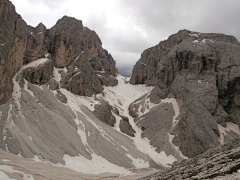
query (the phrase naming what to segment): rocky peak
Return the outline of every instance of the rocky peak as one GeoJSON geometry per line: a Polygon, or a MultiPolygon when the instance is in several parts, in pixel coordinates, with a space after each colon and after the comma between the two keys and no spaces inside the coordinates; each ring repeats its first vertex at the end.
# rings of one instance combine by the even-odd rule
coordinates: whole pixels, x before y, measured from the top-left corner
{"type": "MultiPolygon", "coordinates": [[[[52,57],[55,68],[63,68],[69,66],[66,77],[63,77],[62,86],[76,94],[81,95],[88,95],[90,96],[95,93],[102,93],[102,85],[116,85],[117,81],[115,77],[117,72],[114,59],[112,57],[107,51],[102,48],[102,43],[96,32],[84,27],[81,20],[78,20],[72,17],[64,16],[49,30],[40,22],[36,28],[27,25],[22,19],[21,16],[16,13],[15,8],[11,2],[7,0],[0,1],[0,25],[2,27],[0,34],[0,41],[1,45],[0,54],[0,74],[1,78],[0,89],[0,104],[5,103],[10,98],[12,91],[12,79],[15,73],[20,69],[23,64],[27,64],[41,58],[45,58],[45,54],[49,54],[48,58],[52,57]],[[70,67],[79,67],[78,72],[83,72],[76,74],[74,69],[70,67]],[[80,83],[70,82],[70,80],[76,80],[80,83]],[[89,81],[93,81],[93,83],[89,83],[89,81]]],[[[46,68],[51,70],[50,74],[42,81],[39,79],[35,79],[42,77],[42,70],[37,69],[36,76],[34,75],[34,82],[41,82],[45,82],[51,78],[53,66],[49,64],[50,66],[46,68]]],[[[32,75],[36,70],[31,70],[32,75]]]]}
{"type": "Polygon", "coordinates": [[[67,66],[71,62],[79,55],[82,50],[82,46],[81,41],[83,32],[83,28],[82,21],[76,19],[71,17],[65,16],[64,17],[57,21],[56,25],[53,26],[49,31],[48,37],[47,41],[49,50],[52,55],[53,60],[54,59],[56,68],[57,67],[63,67],[67,66]]]}
{"type": "MultiPolygon", "coordinates": [[[[239,93],[240,61],[240,44],[235,37],[222,34],[206,33],[202,33],[182,30],[171,36],[166,40],[161,42],[157,45],[144,51],[141,55],[141,57],[134,67],[131,79],[130,80],[131,84],[144,84],[156,86],[157,92],[152,99],[175,98],[179,104],[180,110],[180,114],[178,117],[178,124],[172,129],[168,130],[174,137],[172,142],[176,145],[185,156],[192,157],[220,144],[219,141],[219,126],[226,126],[226,123],[231,122],[240,126],[239,116],[240,112],[239,104],[239,93]]],[[[145,118],[140,118],[139,123],[149,122],[153,119],[150,115],[145,118]]],[[[153,130],[145,128],[143,135],[153,130]]],[[[232,139],[225,138],[224,144],[232,139]]]]}
{"type": "Polygon", "coordinates": [[[42,23],[39,23],[35,29],[35,34],[41,33],[45,33],[47,30],[46,26],[41,22],[42,23]]]}

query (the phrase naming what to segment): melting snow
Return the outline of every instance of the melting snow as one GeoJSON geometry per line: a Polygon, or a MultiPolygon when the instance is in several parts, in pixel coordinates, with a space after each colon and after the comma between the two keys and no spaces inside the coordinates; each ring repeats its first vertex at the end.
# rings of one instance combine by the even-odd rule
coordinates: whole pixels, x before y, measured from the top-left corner
{"type": "Polygon", "coordinates": [[[8,159],[2,159],[2,161],[7,162],[11,161],[8,159]]]}
{"type": "Polygon", "coordinates": [[[113,87],[104,87],[104,91],[106,92],[106,97],[102,98],[110,103],[109,104],[114,106],[119,107],[120,114],[125,116],[129,118],[129,121],[132,127],[136,132],[135,137],[132,138],[134,142],[134,143],[138,150],[146,154],[157,163],[167,167],[177,159],[172,155],[168,156],[163,152],[158,153],[155,148],[150,145],[150,143],[149,139],[141,137],[142,131],[135,123],[132,117],[129,115],[128,110],[129,105],[137,99],[145,94],[149,93],[153,88],[154,87],[148,87],[145,85],[132,85],[125,82],[129,79],[127,79],[120,75],[117,76],[118,81],[118,85],[113,87]],[[119,104],[119,99],[121,102],[121,104],[119,104]]]}
{"type": "Polygon", "coordinates": [[[32,97],[35,97],[33,92],[28,89],[28,81],[24,79],[24,90],[28,92],[32,97]]]}
{"type": "Polygon", "coordinates": [[[220,138],[219,140],[222,146],[224,143],[224,136],[228,135],[227,134],[227,132],[233,131],[234,132],[239,135],[240,135],[240,131],[238,125],[235,124],[230,122],[227,122],[226,124],[226,128],[219,124],[218,123],[218,127],[220,134],[220,138]]]}
{"type": "Polygon", "coordinates": [[[132,164],[136,167],[135,168],[139,169],[144,168],[148,168],[149,166],[149,162],[147,162],[141,159],[137,158],[135,158],[129,154],[125,154],[132,160],[132,164]]]}
{"type": "MultiPolygon", "coordinates": [[[[91,153],[92,159],[90,160],[86,159],[85,157],[81,156],[72,157],[68,155],[64,155],[63,159],[65,160],[65,167],[67,167],[76,171],[85,173],[90,174],[97,174],[107,172],[111,173],[124,174],[128,174],[132,173],[128,170],[122,167],[120,167],[108,161],[100,156],[99,156],[92,150],[88,144],[87,139],[88,134],[89,136],[89,132],[86,132],[86,130],[84,124],[78,119],[77,112],[79,112],[86,116],[85,117],[100,133],[103,137],[115,146],[116,145],[114,139],[106,133],[102,127],[97,124],[81,111],[81,106],[83,105],[82,100],[85,98],[78,96],[77,96],[68,91],[64,89],[60,89],[61,92],[67,97],[68,101],[68,105],[74,112],[76,116],[75,121],[77,125],[78,129],[78,133],[82,141],[85,146],[89,151],[91,153]]],[[[83,103],[86,103],[87,99],[86,101],[83,103]]]]}
{"type": "Polygon", "coordinates": [[[98,174],[107,172],[111,173],[122,174],[132,174],[130,171],[124,168],[111,163],[105,159],[100,156],[96,155],[97,154],[92,154],[92,159],[90,160],[86,159],[85,157],[81,156],[72,157],[66,154],[65,154],[63,158],[65,162],[65,167],[67,167],[78,172],[80,172],[88,174],[98,174]]]}
{"type": "Polygon", "coordinates": [[[29,134],[29,139],[32,140],[33,140],[31,136],[29,134]]]}
{"type": "Polygon", "coordinates": [[[138,63],[145,65],[146,67],[147,65],[145,63],[141,62],[138,63]]]}
{"type": "Polygon", "coordinates": [[[194,37],[199,37],[197,36],[201,34],[189,34],[191,37],[196,36],[194,37]]]}
{"type": "Polygon", "coordinates": [[[33,176],[29,174],[24,174],[26,173],[18,170],[14,170],[12,166],[5,165],[1,165],[0,168],[1,172],[0,170],[0,177],[4,177],[4,180],[14,180],[9,177],[4,175],[7,175],[1,171],[3,171],[11,174],[17,173],[18,174],[22,174],[23,177],[21,178],[24,180],[34,180],[33,176]]]}
{"type": "Polygon", "coordinates": [[[17,104],[19,109],[21,108],[20,101],[21,93],[21,89],[19,84],[19,80],[17,79],[19,74],[25,69],[31,67],[35,67],[43,63],[44,63],[50,59],[47,58],[43,58],[39,59],[23,66],[21,68],[18,73],[17,72],[13,78],[12,77],[13,83],[13,91],[12,96],[17,104]]]}

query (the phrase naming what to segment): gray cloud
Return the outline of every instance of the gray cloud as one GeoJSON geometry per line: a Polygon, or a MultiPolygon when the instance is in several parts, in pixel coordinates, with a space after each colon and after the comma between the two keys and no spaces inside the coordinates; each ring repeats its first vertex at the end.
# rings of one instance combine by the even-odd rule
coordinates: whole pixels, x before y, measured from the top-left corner
{"type": "MultiPolygon", "coordinates": [[[[129,22],[125,25],[129,27],[109,28],[109,15],[108,11],[97,12],[93,11],[84,19],[80,16],[76,17],[77,13],[74,14],[75,18],[82,19],[84,25],[96,31],[101,39],[104,47],[113,55],[120,73],[126,76],[129,76],[134,65],[139,58],[143,50],[155,45],[172,34],[177,32],[182,29],[186,29],[201,32],[205,32],[222,33],[235,36],[240,41],[240,0],[184,0],[132,0],[122,0],[120,1],[115,1],[114,12],[129,22]],[[135,29],[136,27],[140,29],[139,31],[135,29]]],[[[35,5],[36,9],[38,4],[45,4],[50,10],[40,15],[41,10],[36,11],[39,13],[34,14],[34,11],[25,10],[25,15],[27,22],[37,21],[36,24],[38,24],[39,19],[50,28],[50,24],[54,25],[56,21],[64,15],[74,16],[71,14],[76,4],[68,5],[68,8],[64,9],[59,5],[70,1],[66,0],[33,0],[28,2],[35,5]]],[[[89,4],[86,8],[92,8],[89,4]]],[[[119,19],[116,19],[115,23],[118,23],[119,19]]],[[[84,3],[77,2],[84,6],[84,3]]],[[[103,3],[107,1],[102,1],[103,3]]]]}
{"type": "Polygon", "coordinates": [[[222,33],[231,34],[235,36],[240,40],[239,30],[240,26],[240,21],[239,17],[240,13],[240,0],[232,0],[228,1],[222,0],[209,0],[211,1],[201,0],[196,1],[190,0],[171,0],[167,1],[163,0],[162,1],[156,0],[144,1],[140,1],[135,0],[129,1],[125,0],[123,4],[126,8],[131,9],[134,14],[138,19],[139,23],[146,27],[147,31],[155,33],[159,32],[165,35],[170,35],[176,32],[181,29],[187,29],[195,31],[213,32],[217,32],[222,33]]]}
{"type": "Polygon", "coordinates": [[[59,8],[62,3],[68,1],[66,0],[31,0],[28,2],[35,4],[35,5],[39,5],[41,3],[45,4],[47,6],[51,9],[55,9],[59,8]]]}

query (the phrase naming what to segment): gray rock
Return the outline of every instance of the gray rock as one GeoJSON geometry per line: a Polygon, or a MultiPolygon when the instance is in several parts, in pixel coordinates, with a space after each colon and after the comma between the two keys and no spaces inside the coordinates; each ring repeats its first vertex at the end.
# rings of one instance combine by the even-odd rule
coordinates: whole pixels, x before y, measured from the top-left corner
{"type": "Polygon", "coordinates": [[[116,123],[116,119],[115,118],[112,114],[111,109],[112,111],[112,107],[108,104],[108,102],[102,100],[100,104],[97,104],[94,106],[95,110],[94,109],[93,113],[98,119],[112,127],[114,127],[115,123],[116,123]]]}
{"type": "Polygon", "coordinates": [[[67,99],[65,95],[62,93],[60,92],[62,91],[57,90],[56,98],[63,103],[67,103],[67,99]]]}
{"type": "MultiPolygon", "coordinates": [[[[111,55],[107,51],[102,48],[102,43],[96,32],[93,31],[83,26],[81,21],[74,18],[65,16],[62,18],[49,30],[41,23],[35,28],[27,25],[22,19],[21,16],[16,13],[15,8],[9,0],[3,0],[0,5],[3,18],[0,20],[0,24],[2,28],[0,34],[1,44],[0,55],[1,59],[0,72],[1,81],[0,88],[0,104],[5,103],[10,98],[12,91],[12,79],[16,72],[20,69],[23,64],[27,64],[48,54],[48,58],[53,60],[54,66],[58,68],[62,68],[73,64],[76,65],[75,59],[78,59],[77,66],[82,73],[81,75],[76,75],[73,69],[69,68],[68,69],[67,77],[64,77],[62,87],[73,92],[74,94],[92,96],[93,94],[102,93],[102,85],[113,86],[117,84],[116,73],[117,75],[117,70],[115,66],[115,62],[111,55]],[[106,73],[101,77],[97,77],[97,72],[99,69],[106,73]],[[80,54],[84,52],[84,56],[80,54]]],[[[28,69],[24,75],[31,83],[45,83],[50,80],[44,76],[48,76],[47,70],[41,75],[41,72],[33,73],[34,70],[28,69]],[[45,79],[40,80],[41,76],[45,79]]]]}
{"type": "Polygon", "coordinates": [[[39,65],[35,67],[31,67],[27,68],[22,71],[22,77],[29,81],[30,82],[34,84],[40,84],[38,85],[45,84],[53,77],[53,72],[54,64],[53,60],[50,60],[50,59],[44,63],[42,63],[39,65]]]}
{"type": "Polygon", "coordinates": [[[47,85],[50,90],[58,90],[59,88],[59,83],[54,79],[50,79],[46,85],[47,85]]]}
{"type": "Polygon", "coordinates": [[[185,161],[179,164],[174,165],[171,169],[163,171],[156,173],[144,178],[138,180],[155,180],[159,179],[163,180],[168,179],[172,180],[173,179],[239,179],[239,171],[240,165],[239,167],[240,161],[239,157],[240,155],[240,139],[232,141],[231,143],[207,151],[203,154],[197,156],[191,159],[185,161]]]}
{"type": "Polygon", "coordinates": [[[135,137],[135,131],[132,127],[129,122],[129,119],[126,117],[125,116],[121,116],[122,119],[120,121],[120,126],[119,126],[122,133],[124,133],[132,137],[135,137]]]}
{"type": "MultiPolygon", "coordinates": [[[[175,135],[173,142],[181,151],[185,156],[192,157],[204,152],[209,149],[220,145],[219,138],[219,133],[217,123],[224,125],[226,121],[230,121],[236,124],[240,124],[239,118],[240,113],[239,108],[239,91],[240,63],[239,59],[240,55],[240,44],[234,37],[221,34],[205,33],[192,32],[187,30],[182,30],[171,36],[166,40],[161,42],[157,45],[144,51],[139,60],[134,67],[130,83],[135,84],[155,85],[156,86],[151,93],[150,98],[151,102],[159,103],[161,98],[172,97],[176,98],[180,109],[180,115],[178,118],[178,123],[173,129],[172,134],[175,135]]],[[[137,107],[135,103],[135,107],[130,106],[131,115],[136,117],[137,107]]],[[[151,117],[148,112],[149,118],[151,117]]]]}
{"type": "Polygon", "coordinates": [[[161,85],[159,86],[155,86],[153,90],[151,92],[149,96],[150,100],[150,102],[154,103],[155,104],[159,104],[161,99],[165,99],[169,93],[170,90],[169,89],[167,86],[163,85],[161,87],[161,85]]]}
{"type": "Polygon", "coordinates": [[[0,34],[0,42],[1,46],[0,51],[0,105],[4,104],[11,97],[12,91],[13,86],[12,79],[16,72],[21,68],[22,64],[28,61],[29,62],[44,56],[48,52],[38,41],[29,30],[30,29],[25,22],[21,17],[21,16],[16,13],[15,8],[11,2],[7,0],[1,0],[0,5],[0,15],[1,13],[0,25],[1,29],[0,34]]]}

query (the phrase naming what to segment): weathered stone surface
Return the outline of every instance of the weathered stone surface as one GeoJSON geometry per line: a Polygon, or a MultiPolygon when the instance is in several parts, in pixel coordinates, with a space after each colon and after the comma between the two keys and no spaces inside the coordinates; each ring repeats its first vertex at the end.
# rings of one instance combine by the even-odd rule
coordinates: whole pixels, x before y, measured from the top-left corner
{"type": "Polygon", "coordinates": [[[49,31],[47,40],[48,48],[51,53],[55,63],[55,66],[59,68],[66,67],[67,65],[67,73],[63,77],[60,86],[78,95],[91,96],[94,94],[101,93],[103,85],[109,86],[113,86],[117,84],[116,76],[117,70],[115,66],[115,62],[112,57],[107,51],[102,48],[102,43],[100,39],[97,34],[86,27],[83,27],[82,22],[78,20],[71,17],[65,16],[57,22],[49,31]],[[104,76],[96,76],[100,72],[104,72],[104,76]]]}
{"type": "Polygon", "coordinates": [[[56,67],[65,67],[71,63],[78,55],[82,50],[83,49],[81,40],[83,35],[83,28],[82,21],[70,17],[64,16],[64,17],[57,21],[56,25],[52,27],[49,31],[47,40],[48,46],[56,67]]]}
{"type": "Polygon", "coordinates": [[[6,0],[2,0],[0,3],[0,25],[1,29],[0,34],[0,47],[1,45],[0,52],[0,104],[5,103],[10,97],[12,93],[12,78],[16,72],[20,69],[23,63],[31,62],[36,59],[44,56],[48,52],[38,41],[29,30],[31,28],[27,26],[27,24],[22,20],[21,16],[16,13],[15,8],[10,1],[6,0]]]}
{"type": "Polygon", "coordinates": [[[23,63],[24,53],[26,49],[27,40],[26,35],[27,34],[25,29],[26,25],[20,16],[15,13],[15,8],[10,1],[6,0],[2,0],[0,3],[0,25],[1,29],[0,34],[0,42],[1,46],[0,51],[0,104],[4,103],[10,98],[12,91],[12,78],[17,70],[18,71],[22,64],[23,63]]]}
{"type": "MultiPolygon", "coordinates": [[[[240,53],[240,44],[234,37],[221,34],[205,33],[192,32],[187,30],[182,30],[155,46],[148,49],[143,52],[140,59],[134,67],[132,76],[130,80],[131,84],[144,84],[156,86],[152,92],[150,98],[151,102],[157,104],[160,100],[170,96],[176,98],[180,109],[180,115],[177,117],[178,123],[170,133],[175,136],[173,142],[181,151],[185,156],[192,157],[204,152],[208,149],[218,146],[220,143],[218,140],[220,135],[217,124],[225,125],[228,120],[236,124],[240,124],[239,118],[240,113],[239,108],[239,101],[240,53]]],[[[136,106],[133,110],[138,111],[136,106]]]]}
{"type": "Polygon", "coordinates": [[[87,54],[83,53],[78,57],[68,66],[68,70],[67,72],[62,78],[60,82],[60,86],[68,90],[77,95],[90,96],[94,94],[101,93],[103,88],[101,83],[98,77],[94,72],[94,71],[91,67],[87,58],[87,54]]]}
{"type": "Polygon", "coordinates": [[[67,98],[66,97],[61,91],[57,90],[57,94],[56,95],[57,99],[63,103],[67,103],[67,98]]]}
{"type": "Polygon", "coordinates": [[[114,126],[116,122],[116,119],[115,118],[112,114],[111,112],[112,108],[108,103],[109,102],[103,101],[100,102],[102,103],[94,105],[95,111],[94,109],[93,113],[98,119],[107,124],[111,126],[111,127],[115,127],[114,126]]]}
{"type": "Polygon", "coordinates": [[[30,67],[26,69],[24,69],[22,73],[22,77],[29,81],[30,82],[34,84],[40,84],[38,85],[45,84],[53,77],[53,72],[54,64],[53,60],[50,59],[44,63],[42,63],[38,65],[35,67],[30,67]]]}
{"type": "Polygon", "coordinates": [[[118,80],[113,76],[100,71],[101,72],[97,72],[97,74],[102,85],[109,86],[116,86],[118,84],[118,80]]]}
{"type": "Polygon", "coordinates": [[[132,76],[130,82],[133,84],[141,84],[154,85],[161,82],[165,84],[171,85],[177,72],[183,69],[188,69],[190,73],[195,74],[196,77],[203,70],[212,69],[220,63],[220,62],[225,65],[224,69],[225,68],[232,64],[237,63],[239,42],[233,36],[229,36],[221,34],[205,33],[192,32],[187,30],[181,30],[176,34],[172,35],[166,40],[159,43],[158,45],[148,49],[143,52],[140,59],[134,67],[132,76]]]}
{"type": "Polygon", "coordinates": [[[122,119],[120,121],[120,126],[119,126],[122,133],[124,133],[132,137],[134,137],[135,131],[132,127],[129,122],[129,119],[127,117],[121,116],[122,119]]]}
{"type": "Polygon", "coordinates": [[[46,85],[49,87],[50,90],[58,90],[59,88],[59,83],[54,79],[51,79],[51,81],[50,79],[46,85]]]}
{"type": "Polygon", "coordinates": [[[213,149],[209,150],[203,154],[195,157],[191,159],[185,161],[179,164],[175,164],[171,169],[165,171],[161,171],[144,178],[138,180],[155,180],[159,179],[163,180],[166,179],[170,180],[175,179],[239,179],[240,175],[239,168],[240,170],[240,158],[239,160],[240,152],[240,140],[238,139],[226,145],[213,149]]]}

